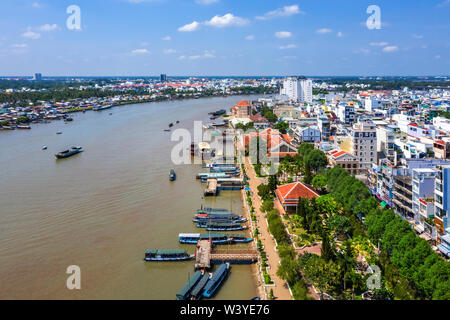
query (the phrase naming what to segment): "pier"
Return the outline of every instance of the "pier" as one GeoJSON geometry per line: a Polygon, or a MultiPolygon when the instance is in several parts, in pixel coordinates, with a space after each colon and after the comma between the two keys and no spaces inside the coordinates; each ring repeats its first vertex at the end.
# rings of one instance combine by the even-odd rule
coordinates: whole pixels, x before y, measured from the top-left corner
{"type": "Polygon", "coordinates": [[[218,187],[217,179],[208,179],[207,182],[207,186],[204,192],[204,195],[207,196],[216,196],[217,194],[217,185],[218,187]]]}
{"type": "Polygon", "coordinates": [[[219,264],[228,262],[232,264],[250,264],[256,262],[258,259],[258,254],[257,250],[253,249],[234,249],[230,250],[226,249],[221,249],[217,250],[213,248],[209,240],[200,240],[197,245],[196,258],[195,269],[209,269],[214,264],[219,264]]]}

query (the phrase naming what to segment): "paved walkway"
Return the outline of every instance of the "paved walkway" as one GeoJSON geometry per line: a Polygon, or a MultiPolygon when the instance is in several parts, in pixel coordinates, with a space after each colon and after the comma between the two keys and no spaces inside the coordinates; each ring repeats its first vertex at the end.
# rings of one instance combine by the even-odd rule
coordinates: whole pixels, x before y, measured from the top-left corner
{"type": "Polygon", "coordinates": [[[269,266],[267,270],[272,280],[276,284],[272,287],[274,295],[274,299],[283,300],[292,300],[292,297],[285,281],[278,277],[276,274],[279,264],[280,259],[278,253],[275,249],[276,245],[274,240],[269,232],[265,217],[265,214],[260,211],[261,201],[257,194],[258,193],[257,188],[261,183],[265,183],[267,179],[256,177],[253,167],[250,163],[248,157],[245,157],[245,167],[247,175],[249,179],[249,185],[252,192],[252,202],[255,209],[255,214],[257,217],[257,222],[256,224],[260,233],[260,238],[267,256],[267,262],[269,266]]]}

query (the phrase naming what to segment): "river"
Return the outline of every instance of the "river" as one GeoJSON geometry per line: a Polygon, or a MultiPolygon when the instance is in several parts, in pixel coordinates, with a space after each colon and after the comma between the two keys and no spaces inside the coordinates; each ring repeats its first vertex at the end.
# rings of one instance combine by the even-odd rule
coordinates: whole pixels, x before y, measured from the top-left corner
{"type": "MultiPolygon", "coordinates": [[[[73,113],[74,122],[55,121],[45,124],[32,124],[32,130],[0,131],[0,299],[175,299],[175,294],[194,272],[193,261],[177,263],[147,263],[143,261],[145,249],[185,249],[194,254],[195,246],[178,244],[178,233],[183,232],[199,232],[192,222],[193,213],[202,205],[227,208],[241,215],[242,207],[240,193],[236,191],[221,192],[220,196],[203,199],[203,185],[194,177],[201,169],[200,165],[173,165],[170,158],[171,148],[176,143],[170,141],[171,132],[163,132],[172,121],[175,128],[192,129],[194,120],[210,122],[208,112],[229,108],[240,100],[254,97],[226,97],[127,105],[100,112],[73,113]],[[77,264],[81,270],[81,290],[69,290],[66,286],[66,267],[77,264]],[[68,159],[55,161],[54,154],[74,145],[84,146],[85,151],[68,159]],[[169,183],[168,175],[171,168],[175,169],[178,179],[169,183]],[[45,144],[49,150],[41,150],[45,144]]],[[[257,294],[250,266],[233,265],[229,276],[214,299],[249,299],[257,294]]]]}

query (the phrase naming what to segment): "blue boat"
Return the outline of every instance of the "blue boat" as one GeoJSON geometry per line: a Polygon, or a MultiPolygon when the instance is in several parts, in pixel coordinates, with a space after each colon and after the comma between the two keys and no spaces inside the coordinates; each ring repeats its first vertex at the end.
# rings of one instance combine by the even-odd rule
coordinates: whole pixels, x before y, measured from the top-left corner
{"type": "Polygon", "coordinates": [[[203,295],[206,298],[210,298],[216,291],[227,275],[229,271],[230,265],[229,263],[224,263],[226,264],[221,264],[217,270],[209,280],[205,286],[204,290],[203,295]]]}
{"type": "Polygon", "coordinates": [[[191,295],[192,291],[202,278],[202,274],[201,271],[196,271],[193,276],[189,278],[189,279],[180,290],[176,295],[176,300],[184,300],[188,299],[191,295]]]}
{"type": "Polygon", "coordinates": [[[242,226],[241,224],[237,223],[233,223],[221,221],[209,221],[205,222],[197,222],[197,227],[202,228],[206,228],[207,231],[235,231],[246,230],[248,226],[242,226]]]}
{"type": "Polygon", "coordinates": [[[194,222],[198,222],[219,221],[225,221],[235,223],[242,223],[247,221],[246,218],[242,217],[242,216],[230,213],[199,213],[194,216],[193,221],[194,222]]]}
{"type": "Polygon", "coordinates": [[[146,251],[144,260],[147,261],[185,261],[190,260],[196,255],[191,255],[186,252],[186,250],[156,250],[152,249],[146,251]]]}
{"type": "Polygon", "coordinates": [[[213,244],[221,244],[244,243],[252,242],[253,238],[248,238],[244,235],[235,235],[237,234],[231,235],[222,234],[216,233],[218,234],[210,233],[212,234],[189,233],[179,233],[179,242],[185,244],[197,244],[199,240],[211,240],[213,244]]]}

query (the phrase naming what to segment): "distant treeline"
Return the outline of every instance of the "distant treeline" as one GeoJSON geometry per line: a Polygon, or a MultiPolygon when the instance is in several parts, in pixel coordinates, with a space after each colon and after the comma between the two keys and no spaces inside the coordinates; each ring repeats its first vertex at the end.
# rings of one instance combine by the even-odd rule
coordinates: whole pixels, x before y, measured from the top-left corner
{"type": "MultiPolygon", "coordinates": [[[[343,85],[348,84],[361,84],[370,85],[369,89],[376,90],[400,90],[407,86],[409,89],[420,90],[428,90],[431,88],[450,88],[450,81],[444,81],[432,80],[428,81],[422,80],[392,79],[383,79],[379,80],[373,79],[366,79],[344,78],[335,79],[319,80],[314,82],[320,83],[325,82],[329,84],[343,85]]],[[[337,88],[336,91],[347,91],[353,88],[341,87],[343,88],[337,88]]]]}

